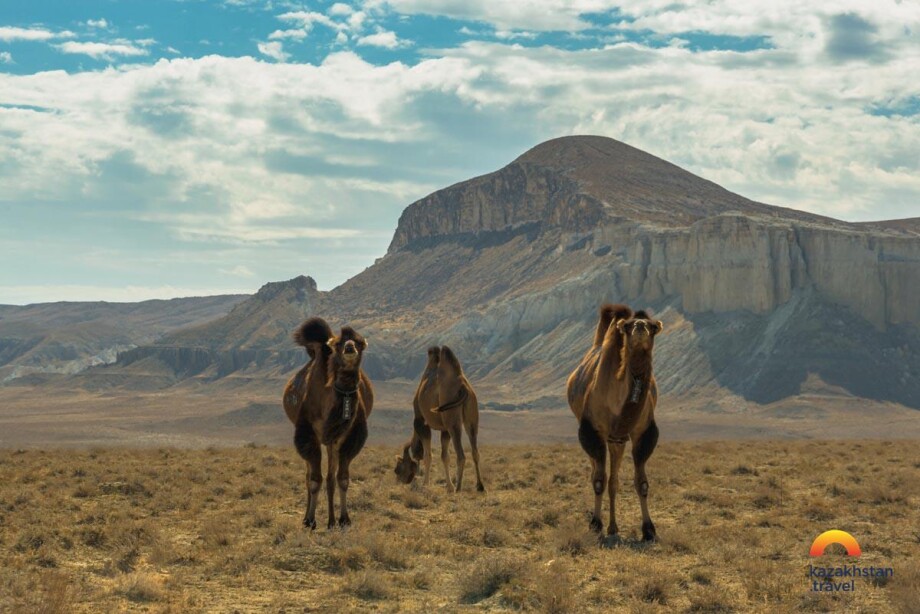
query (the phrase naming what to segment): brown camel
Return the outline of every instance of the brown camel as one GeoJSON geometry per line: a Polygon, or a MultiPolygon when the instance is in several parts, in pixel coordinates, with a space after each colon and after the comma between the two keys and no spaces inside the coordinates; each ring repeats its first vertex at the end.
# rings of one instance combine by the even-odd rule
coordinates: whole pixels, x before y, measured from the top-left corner
{"type": "Polygon", "coordinates": [[[478,434],[478,402],[474,391],[454,353],[447,346],[435,347],[428,348],[428,360],[413,401],[414,410],[413,433],[411,439],[403,448],[402,455],[397,457],[395,472],[400,482],[410,484],[418,472],[420,459],[425,461],[424,484],[428,485],[431,473],[431,429],[441,431],[441,456],[444,467],[448,492],[454,491],[449,464],[449,442],[453,440],[457,461],[456,492],[461,489],[465,460],[461,437],[464,428],[469,439],[477,480],[477,490],[481,492],[485,490],[481,479],[477,438],[478,434]]]}
{"type": "Polygon", "coordinates": [[[579,441],[592,462],[592,483],[595,495],[594,512],[589,526],[599,533],[603,528],[601,517],[602,498],[605,486],[609,489],[610,507],[608,534],[615,537],[618,533],[615,512],[615,502],[618,484],[618,473],[627,441],[631,439],[635,476],[634,486],[639,497],[642,513],[642,537],[645,542],[656,539],[656,530],[647,510],[648,484],[645,466],[657,443],[659,432],[653,416],[658,395],[656,382],[652,372],[652,355],[655,336],[662,330],[662,322],[650,319],[645,311],[633,312],[628,306],[606,304],[601,307],[599,321],[592,348],[586,353],[579,366],[569,377],[567,387],[569,405],[579,422],[579,441]],[[605,476],[605,455],[610,450],[610,476],[605,476]]]}
{"type": "Polygon", "coordinates": [[[325,446],[327,458],[326,486],[328,502],[328,528],[335,527],[334,500],[336,482],[340,490],[340,507],[339,526],[350,525],[346,499],[349,482],[349,466],[367,441],[367,419],[373,408],[373,390],[370,381],[361,368],[361,361],[368,342],[350,326],[343,327],[337,337],[322,318],[314,317],[305,321],[293,334],[295,341],[306,348],[310,360],[289,381],[284,391],[283,404],[287,416],[295,426],[294,444],[299,454],[307,463],[306,479],[308,496],[303,525],[316,529],[315,513],[323,477],[321,467],[322,455],[321,446],[325,446]]]}

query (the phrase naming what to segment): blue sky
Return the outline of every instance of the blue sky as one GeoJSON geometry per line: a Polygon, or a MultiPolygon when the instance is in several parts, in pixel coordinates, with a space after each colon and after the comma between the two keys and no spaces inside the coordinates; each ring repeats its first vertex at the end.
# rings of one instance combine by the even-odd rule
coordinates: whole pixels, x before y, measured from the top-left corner
{"type": "Polygon", "coordinates": [[[404,206],[435,189],[498,168],[541,140],[567,134],[600,134],[626,141],[753,199],[855,221],[920,216],[920,4],[897,2],[740,3],[721,0],[682,3],[599,0],[492,2],[484,0],[368,0],[360,2],[38,0],[0,5],[0,303],[70,300],[125,300],[254,290],[262,283],[308,273],[328,290],[369,265],[384,252],[404,206]]]}

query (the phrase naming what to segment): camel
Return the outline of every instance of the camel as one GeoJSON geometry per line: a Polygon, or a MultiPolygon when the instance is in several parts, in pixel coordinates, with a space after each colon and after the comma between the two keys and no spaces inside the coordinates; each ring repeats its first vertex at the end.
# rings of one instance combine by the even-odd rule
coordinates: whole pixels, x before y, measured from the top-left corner
{"type": "Polygon", "coordinates": [[[657,443],[659,431],[654,419],[654,412],[658,396],[657,386],[652,370],[652,356],[655,336],[664,328],[660,321],[650,319],[645,311],[632,312],[628,306],[606,304],[601,307],[593,344],[566,383],[569,406],[579,422],[579,442],[591,459],[593,488],[595,495],[594,509],[590,524],[591,530],[602,532],[601,509],[605,483],[609,491],[610,504],[608,535],[618,536],[615,507],[619,470],[627,440],[632,441],[632,455],[635,468],[634,486],[639,497],[642,514],[642,541],[656,540],[656,531],[648,510],[648,483],[645,466],[657,443]],[[605,455],[610,450],[610,476],[605,476],[605,455]]]}
{"type": "Polygon", "coordinates": [[[361,368],[361,361],[368,344],[366,339],[349,326],[343,327],[337,337],[323,318],[311,317],[294,332],[294,341],[305,348],[310,359],[291,379],[286,386],[283,397],[283,408],[295,427],[294,443],[298,453],[306,462],[307,505],[303,525],[312,529],[316,528],[315,514],[322,481],[322,445],[326,448],[327,463],[326,484],[328,504],[328,528],[336,525],[334,503],[336,484],[339,488],[340,507],[339,526],[351,525],[347,507],[350,464],[364,446],[368,435],[367,419],[373,409],[373,389],[370,381],[361,368]]]}
{"type": "Polygon", "coordinates": [[[465,461],[461,435],[464,428],[470,441],[477,482],[476,489],[481,492],[485,491],[480,472],[480,459],[477,440],[478,432],[478,404],[475,392],[463,372],[458,359],[449,347],[445,346],[428,348],[428,360],[413,400],[414,413],[413,432],[410,441],[403,446],[402,455],[397,455],[395,472],[399,481],[408,485],[413,481],[419,469],[419,461],[425,460],[424,485],[428,485],[431,473],[431,429],[441,431],[441,457],[444,467],[448,492],[460,491],[462,483],[465,461]],[[457,459],[457,475],[455,488],[451,478],[449,462],[449,444],[452,439],[457,459]]]}

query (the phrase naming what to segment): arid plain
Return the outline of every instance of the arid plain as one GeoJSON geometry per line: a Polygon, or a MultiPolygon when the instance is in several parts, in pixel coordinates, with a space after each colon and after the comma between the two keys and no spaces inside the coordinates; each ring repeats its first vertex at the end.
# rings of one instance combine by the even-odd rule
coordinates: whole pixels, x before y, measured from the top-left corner
{"type": "MultiPolygon", "coordinates": [[[[7,450],[0,452],[0,541],[3,547],[0,610],[46,612],[144,611],[155,612],[220,611],[477,611],[481,610],[755,612],[803,611],[916,612],[920,583],[920,493],[916,477],[920,460],[915,441],[664,442],[649,463],[651,509],[661,540],[653,545],[639,544],[639,512],[629,462],[622,472],[618,515],[623,542],[603,547],[587,527],[590,494],[588,462],[576,445],[486,445],[482,452],[487,492],[447,493],[437,462],[429,487],[398,485],[392,473],[392,447],[372,445],[352,465],[352,528],[306,532],[300,525],[304,501],[303,464],[291,447],[183,449],[7,450]],[[891,566],[895,576],[879,581],[857,579],[855,592],[832,595],[810,591],[808,546],[817,534],[834,526],[852,531],[862,546],[861,566],[891,566]]],[[[844,563],[844,557],[829,553],[820,564],[844,563]]]]}

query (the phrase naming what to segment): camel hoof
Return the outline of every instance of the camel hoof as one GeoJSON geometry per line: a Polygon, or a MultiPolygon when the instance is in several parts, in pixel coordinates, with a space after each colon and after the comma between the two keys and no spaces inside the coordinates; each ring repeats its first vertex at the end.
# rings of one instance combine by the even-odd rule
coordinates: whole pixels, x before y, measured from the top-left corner
{"type": "Polygon", "coordinates": [[[334,518],[330,518],[327,524],[327,529],[331,530],[335,528],[336,526],[336,522],[334,518]]]}
{"type": "Polygon", "coordinates": [[[344,527],[349,526],[351,525],[351,521],[349,516],[346,514],[342,514],[344,515],[341,515],[338,522],[340,527],[344,527]]]}
{"type": "Polygon", "coordinates": [[[477,491],[480,492],[485,492],[485,488],[483,484],[480,482],[481,483],[477,483],[477,491]]]}
{"type": "Polygon", "coordinates": [[[657,541],[657,537],[656,530],[654,524],[650,521],[643,523],[642,528],[642,541],[646,542],[650,542],[657,541]]]}
{"type": "Polygon", "coordinates": [[[600,533],[603,529],[603,525],[601,520],[596,516],[592,516],[589,525],[589,527],[592,531],[600,533]]]}
{"type": "Polygon", "coordinates": [[[303,526],[311,530],[315,530],[317,526],[315,519],[310,519],[305,516],[302,522],[303,526]]]}

